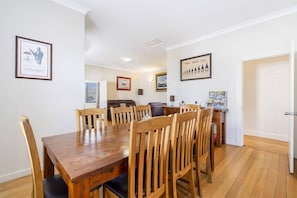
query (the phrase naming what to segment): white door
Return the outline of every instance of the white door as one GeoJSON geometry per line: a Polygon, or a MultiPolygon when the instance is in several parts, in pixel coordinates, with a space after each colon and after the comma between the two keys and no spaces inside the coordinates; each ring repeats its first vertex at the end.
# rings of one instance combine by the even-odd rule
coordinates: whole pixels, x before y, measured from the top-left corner
{"type": "Polygon", "coordinates": [[[107,108],[107,80],[103,80],[105,81],[100,81],[99,84],[99,108],[107,108]]]}
{"type": "Polygon", "coordinates": [[[294,103],[295,103],[294,91],[295,77],[295,54],[294,43],[292,43],[290,57],[290,74],[291,72],[290,81],[290,114],[289,112],[290,118],[290,124],[289,141],[289,169],[290,173],[293,173],[294,171],[294,134],[295,126],[294,128],[295,111],[294,103]]]}

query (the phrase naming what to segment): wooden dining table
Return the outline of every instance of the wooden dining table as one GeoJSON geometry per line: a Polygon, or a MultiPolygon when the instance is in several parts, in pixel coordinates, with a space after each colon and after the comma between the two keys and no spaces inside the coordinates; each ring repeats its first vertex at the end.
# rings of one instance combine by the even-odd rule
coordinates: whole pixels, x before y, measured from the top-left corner
{"type": "MultiPolygon", "coordinates": [[[[56,168],[68,186],[68,194],[69,198],[75,198],[90,197],[90,190],[94,189],[100,185],[128,171],[129,141],[129,126],[116,127],[108,126],[97,131],[85,132],[73,132],[57,135],[42,138],[44,153],[44,178],[54,175],[55,169],[56,168]]],[[[213,156],[213,145],[211,145],[211,155],[213,156]]],[[[213,166],[213,158],[211,156],[212,162],[213,166]]]]}
{"type": "Polygon", "coordinates": [[[90,190],[120,175],[128,170],[129,140],[129,126],[119,127],[106,126],[98,131],[84,132],[74,132],[42,138],[44,153],[44,178],[54,175],[54,169],[57,169],[68,186],[69,193],[69,198],[82,197],[90,197],[90,190]]]}

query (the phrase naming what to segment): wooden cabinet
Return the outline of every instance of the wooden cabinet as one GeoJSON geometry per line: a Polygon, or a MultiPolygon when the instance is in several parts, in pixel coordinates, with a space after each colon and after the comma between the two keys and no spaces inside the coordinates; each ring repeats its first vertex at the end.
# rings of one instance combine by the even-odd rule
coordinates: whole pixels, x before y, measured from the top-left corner
{"type": "Polygon", "coordinates": [[[165,116],[172,114],[181,112],[180,111],[180,107],[172,107],[166,106],[164,108],[163,106],[163,111],[164,115],[167,115],[165,116]]]}
{"type": "Polygon", "coordinates": [[[213,122],[216,123],[217,133],[215,137],[215,142],[217,146],[220,146],[221,144],[225,144],[226,137],[225,130],[225,111],[226,113],[227,109],[214,109],[213,114],[213,122]]]}

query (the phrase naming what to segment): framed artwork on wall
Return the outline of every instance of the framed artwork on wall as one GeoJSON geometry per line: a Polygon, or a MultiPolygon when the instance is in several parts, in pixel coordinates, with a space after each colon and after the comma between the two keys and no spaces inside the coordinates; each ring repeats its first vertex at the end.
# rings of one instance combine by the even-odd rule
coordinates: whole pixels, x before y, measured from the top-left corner
{"type": "Polygon", "coordinates": [[[16,66],[15,77],[18,78],[39,79],[42,80],[52,80],[52,44],[44,42],[26,38],[18,36],[16,36],[16,66]]]}
{"type": "Polygon", "coordinates": [[[167,89],[167,73],[159,73],[161,74],[156,74],[156,91],[166,91],[167,89]]]}
{"type": "Polygon", "coordinates": [[[131,89],[131,78],[125,77],[117,76],[117,90],[125,90],[130,91],[131,89]]]}
{"type": "Polygon", "coordinates": [[[212,68],[211,63],[211,53],[207,54],[206,54],[189,58],[183,59],[180,62],[180,77],[181,81],[189,80],[202,79],[211,78],[211,72],[212,68]]]}
{"type": "Polygon", "coordinates": [[[86,81],[85,84],[85,103],[97,103],[98,89],[98,82],[96,82],[86,81]]]}
{"type": "Polygon", "coordinates": [[[93,81],[85,81],[85,108],[96,108],[98,107],[99,99],[99,82],[93,81]]]}

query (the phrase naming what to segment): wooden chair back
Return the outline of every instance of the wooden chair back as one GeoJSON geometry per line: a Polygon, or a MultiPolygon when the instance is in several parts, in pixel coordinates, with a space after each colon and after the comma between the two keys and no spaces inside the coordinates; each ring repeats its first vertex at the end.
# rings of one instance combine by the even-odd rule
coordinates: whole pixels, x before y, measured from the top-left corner
{"type": "Polygon", "coordinates": [[[200,157],[209,153],[210,142],[211,126],[212,122],[213,110],[212,108],[208,108],[206,109],[202,109],[200,113],[200,118],[198,128],[198,136],[197,140],[198,148],[198,156],[200,156],[200,157]]]}
{"type": "Polygon", "coordinates": [[[151,106],[149,105],[139,105],[137,106],[133,106],[135,118],[138,121],[140,121],[144,119],[152,117],[151,106]]]}
{"type": "Polygon", "coordinates": [[[95,131],[97,131],[99,129],[107,126],[107,112],[106,108],[101,109],[97,108],[88,108],[84,109],[76,109],[76,119],[77,131],[91,131],[92,129],[95,131]]]}
{"type": "Polygon", "coordinates": [[[172,197],[177,198],[177,180],[187,175],[190,180],[191,196],[195,198],[195,185],[194,180],[193,159],[194,137],[197,126],[196,123],[198,111],[190,111],[181,114],[175,113],[173,119],[172,134],[171,138],[170,161],[171,159],[170,166],[171,176],[172,186],[171,184],[173,194],[172,197]]]}
{"type": "Polygon", "coordinates": [[[206,169],[205,173],[207,173],[208,177],[208,182],[212,183],[211,182],[212,178],[211,177],[211,169],[210,152],[210,148],[211,128],[213,112],[213,108],[207,108],[205,109],[201,109],[200,112],[200,118],[198,123],[197,136],[197,140],[196,145],[198,145],[198,149],[196,149],[196,170],[197,188],[199,196],[202,196],[201,181],[201,162],[206,159],[206,169]]]}
{"type": "Polygon", "coordinates": [[[134,120],[131,122],[130,129],[129,159],[128,180],[128,197],[136,197],[140,198],[144,197],[149,198],[161,197],[163,195],[167,198],[169,198],[168,181],[168,164],[171,128],[172,122],[172,116],[167,117],[163,116],[160,116],[138,122],[134,120]]]}
{"type": "Polygon", "coordinates": [[[134,116],[133,107],[131,106],[129,107],[110,107],[112,123],[112,126],[117,126],[121,125],[130,124],[133,119],[134,121],[134,116]]]}
{"type": "Polygon", "coordinates": [[[200,105],[192,104],[183,104],[185,105],[181,105],[180,108],[180,113],[182,113],[190,111],[198,111],[202,108],[201,107],[200,105]]]}
{"type": "Polygon", "coordinates": [[[28,118],[24,116],[23,116],[19,124],[20,124],[22,131],[26,141],[27,147],[29,154],[31,166],[32,173],[33,191],[33,197],[36,198],[43,198],[44,196],[43,183],[42,173],[41,169],[39,156],[37,147],[35,139],[31,125],[28,118]]]}
{"type": "MultiPolygon", "coordinates": [[[[192,111],[196,111],[198,112],[197,117],[196,125],[197,124],[198,126],[200,112],[201,108],[201,106],[196,104],[183,104],[185,105],[181,105],[180,108],[180,113],[182,113],[192,111]]],[[[194,137],[195,135],[194,143],[196,143],[196,139],[197,135],[195,133],[194,137]]]]}

